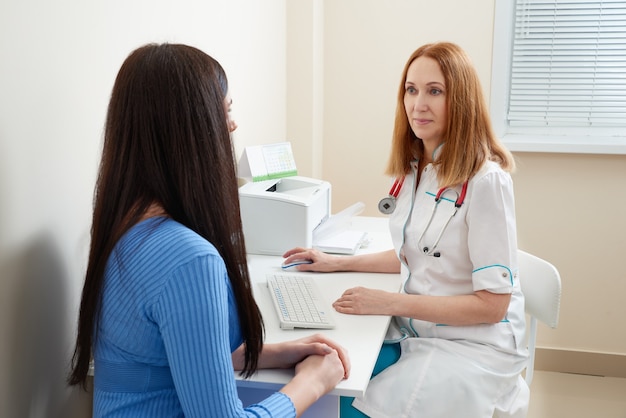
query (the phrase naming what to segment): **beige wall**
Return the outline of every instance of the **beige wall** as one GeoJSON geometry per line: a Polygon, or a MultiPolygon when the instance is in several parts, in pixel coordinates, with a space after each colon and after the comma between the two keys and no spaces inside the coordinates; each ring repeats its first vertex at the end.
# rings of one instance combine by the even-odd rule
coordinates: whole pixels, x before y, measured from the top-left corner
{"type": "Polygon", "coordinates": [[[519,237],[520,247],[548,259],[559,269],[563,283],[563,295],[559,327],[554,331],[542,328],[538,342],[546,347],[606,353],[626,354],[626,327],[622,324],[626,314],[624,299],[626,292],[626,271],[623,266],[626,247],[626,218],[623,211],[626,205],[626,155],[608,155],[549,154],[517,153],[518,170],[514,177],[516,193],[519,237]]]}
{"type": "MultiPolygon", "coordinates": [[[[357,201],[366,202],[365,215],[378,216],[377,201],[389,191],[390,181],[383,174],[388,155],[396,93],[402,68],[410,53],[423,43],[445,39],[459,44],[471,55],[488,98],[490,88],[494,6],[495,0],[479,1],[452,0],[431,2],[398,0],[342,0],[323,2],[323,22],[318,22],[324,29],[323,79],[323,156],[319,176],[333,184],[333,212],[337,212],[357,201]]],[[[626,315],[626,270],[623,266],[626,236],[626,156],[614,155],[552,154],[514,153],[520,167],[514,177],[515,184],[520,248],[550,260],[562,272],[563,294],[560,323],[556,330],[540,327],[538,345],[550,348],[626,355],[626,329],[622,322],[626,315]]],[[[288,50],[288,64],[312,52],[304,44],[288,50]]],[[[288,120],[307,98],[288,96],[288,120]]],[[[298,138],[308,127],[288,126],[288,138],[298,138]]],[[[302,151],[297,157],[300,166],[315,167],[302,151]]],[[[288,31],[288,37],[295,31],[304,26],[300,25],[288,31]]],[[[310,7],[313,2],[301,2],[310,7]]]]}

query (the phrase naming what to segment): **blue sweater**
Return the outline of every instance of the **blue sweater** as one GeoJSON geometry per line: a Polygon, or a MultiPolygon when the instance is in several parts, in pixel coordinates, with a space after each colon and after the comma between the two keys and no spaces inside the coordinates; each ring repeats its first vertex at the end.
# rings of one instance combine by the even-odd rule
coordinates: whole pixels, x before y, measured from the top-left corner
{"type": "Polygon", "coordinates": [[[152,218],[135,225],[116,245],[106,267],[101,316],[96,331],[94,350],[95,369],[93,417],[217,417],[295,417],[295,407],[286,395],[277,392],[262,402],[244,409],[236,390],[231,354],[242,342],[235,300],[223,260],[213,245],[189,229],[171,219],[152,218]]]}

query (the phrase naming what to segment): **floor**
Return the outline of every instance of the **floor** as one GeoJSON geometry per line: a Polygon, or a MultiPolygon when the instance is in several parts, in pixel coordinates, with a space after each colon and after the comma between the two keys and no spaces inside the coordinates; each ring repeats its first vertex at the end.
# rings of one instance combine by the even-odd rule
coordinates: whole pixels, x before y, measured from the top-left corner
{"type": "Polygon", "coordinates": [[[531,398],[528,418],[626,418],[626,378],[601,377],[551,372],[536,370],[531,387],[531,398]]]}
{"type": "MultiPolygon", "coordinates": [[[[531,385],[531,399],[529,411],[527,418],[626,418],[626,378],[597,377],[591,376],[550,372],[535,370],[533,381],[531,385]]],[[[82,400],[83,409],[82,413],[68,414],[63,415],[75,418],[91,417],[91,396],[86,396],[83,391],[82,400]]]]}

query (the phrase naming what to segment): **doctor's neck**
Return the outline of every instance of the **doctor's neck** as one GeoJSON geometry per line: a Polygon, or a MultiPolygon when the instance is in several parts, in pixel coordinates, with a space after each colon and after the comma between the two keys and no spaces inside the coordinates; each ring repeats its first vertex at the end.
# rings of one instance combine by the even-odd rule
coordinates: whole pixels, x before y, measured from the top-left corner
{"type": "Polygon", "coordinates": [[[420,159],[420,165],[425,166],[433,162],[434,160],[434,153],[437,147],[433,148],[429,147],[425,147],[423,151],[422,157],[420,159]]]}
{"type": "Polygon", "coordinates": [[[440,147],[444,144],[442,141],[433,142],[435,141],[423,141],[422,143],[424,147],[423,152],[422,159],[421,159],[424,166],[431,163],[435,160],[435,155],[440,147]]]}

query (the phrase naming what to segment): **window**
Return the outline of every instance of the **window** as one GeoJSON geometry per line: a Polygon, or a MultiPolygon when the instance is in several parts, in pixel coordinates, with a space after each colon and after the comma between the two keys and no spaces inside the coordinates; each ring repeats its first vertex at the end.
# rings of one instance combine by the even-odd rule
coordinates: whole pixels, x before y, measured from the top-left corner
{"type": "Polygon", "coordinates": [[[512,151],[598,153],[626,154],[626,1],[610,0],[496,0],[492,75],[491,114],[496,133],[512,151]]]}

